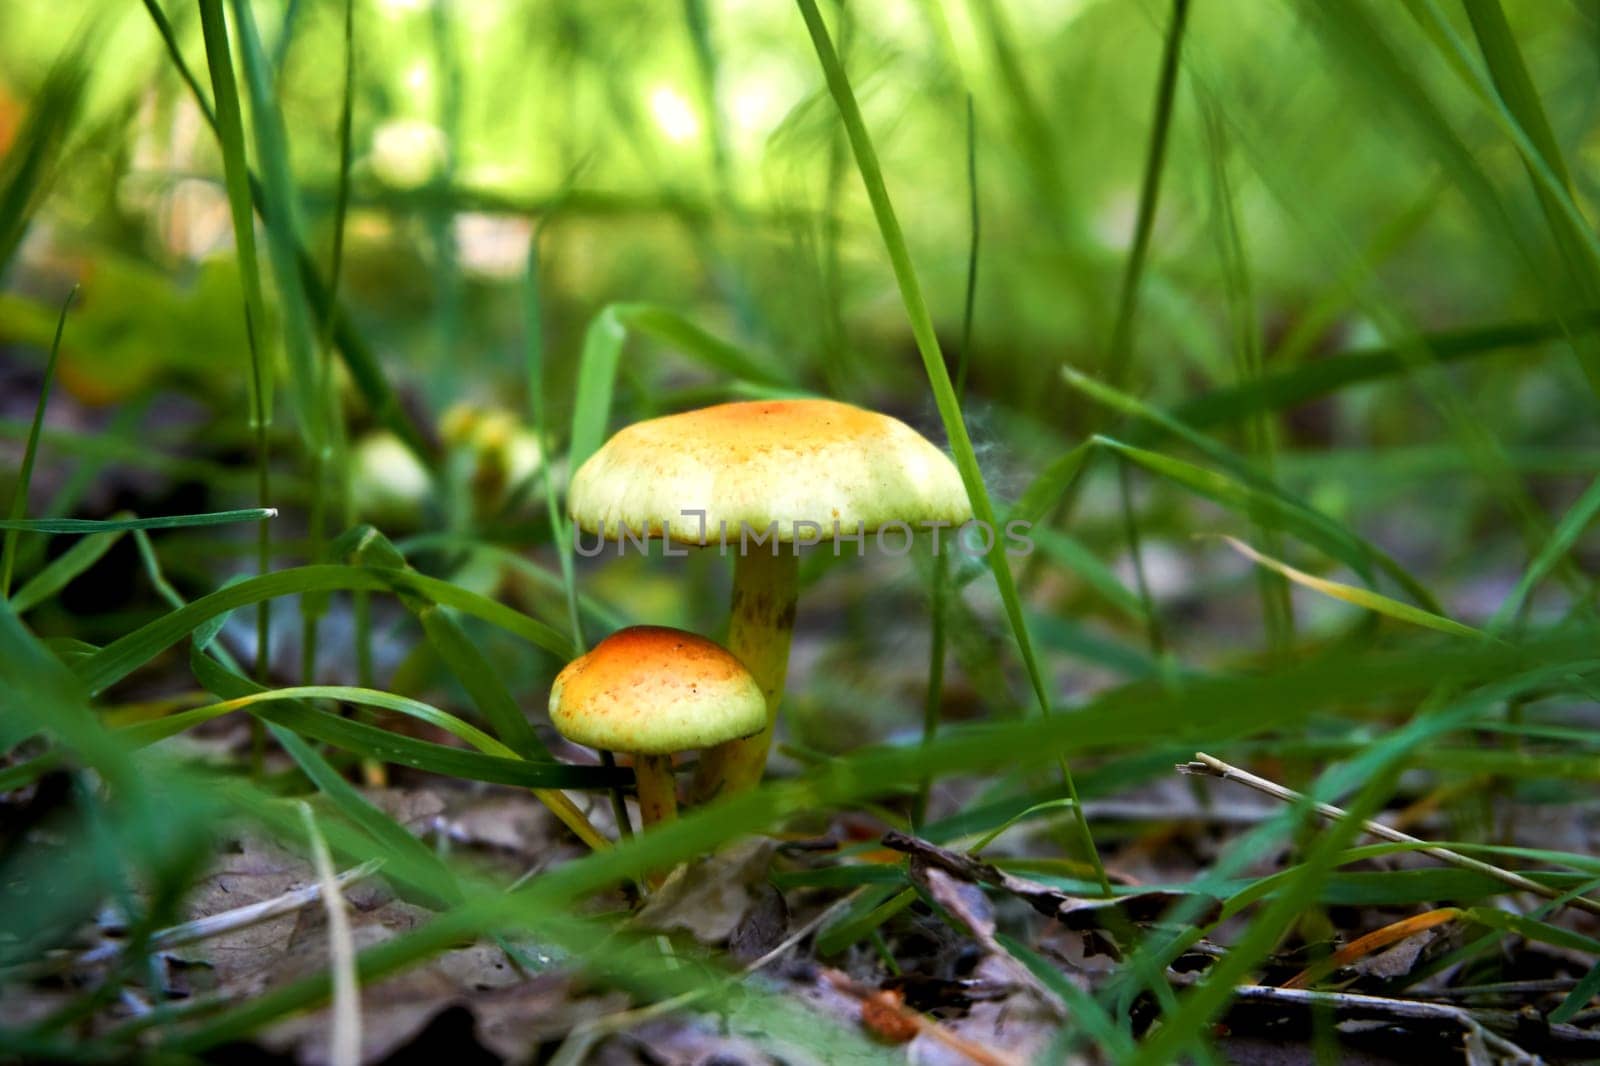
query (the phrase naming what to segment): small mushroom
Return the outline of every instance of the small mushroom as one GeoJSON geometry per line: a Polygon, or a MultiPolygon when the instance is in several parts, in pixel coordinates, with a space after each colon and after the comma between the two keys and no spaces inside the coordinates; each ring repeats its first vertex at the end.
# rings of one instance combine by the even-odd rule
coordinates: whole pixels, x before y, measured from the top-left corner
{"type": "Polygon", "coordinates": [[[667,627],[637,626],[618,631],[563,668],[553,683],[548,711],[555,727],[566,739],[589,747],[632,754],[642,821],[646,827],[673,819],[677,809],[672,753],[704,749],[761,732],[766,724],[766,703],[758,684],[737,658],[717,643],[691,633],[667,627]]]}
{"type": "Polygon", "coordinates": [[[729,647],[756,677],[767,699],[766,727],[756,735],[710,749],[700,763],[691,793],[697,801],[755,786],[762,776],[784,685],[798,589],[798,552],[803,543],[834,543],[894,526],[959,526],[971,519],[970,504],[955,465],[942,451],[900,420],[846,404],[818,399],[729,403],[641,422],[621,430],[579,468],[570,486],[569,509],[578,529],[610,539],[662,537],[678,544],[718,545],[735,550],[729,647]],[[764,539],[744,538],[746,529],[764,539]]]}

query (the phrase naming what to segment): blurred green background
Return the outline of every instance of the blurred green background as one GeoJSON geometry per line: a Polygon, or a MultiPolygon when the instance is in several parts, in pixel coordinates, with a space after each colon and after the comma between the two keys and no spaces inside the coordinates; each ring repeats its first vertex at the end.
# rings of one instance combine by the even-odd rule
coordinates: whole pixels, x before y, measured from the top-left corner
{"type": "MultiPolygon", "coordinates": [[[[1593,3],[1513,3],[1505,10],[1559,155],[1543,175],[1525,161],[1536,123],[1511,121],[1464,11],[1436,4],[1198,3],[1188,15],[1155,198],[1144,196],[1170,7],[1152,2],[893,2],[826,6],[876,145],[953,373],[968,366],[963,406],[992,490],[1004,503],[1094,431],[1216,466],[1180,438],[1095,402],[1061,376],[1067,366],[1185,417],[1253,472],[1394,555],[1450,616],[1482,624],[1600,461],[1594,409],[1594,235],[1580,221],[1595,193],[1598,16],[1593,3]],[[1262,411],[1227,405],[1258,378],[1285,386],[1262,411]],[[1151,208],[1147,256],[1129,271],[1141,203],[1151,208]],[[975,205],[980,237],[968,343],[965,315],[975,205]]],[[[362,519],[406,539],[417,566],[560,613],[541,455],[563,456],[586,337],[621,329],[625,345],[609,425],[726,398],[809,391],[891,411],[939,439],[938,422],[876,226],[800,18],[781,4],[357,1],[353,6],[350,184],[338,285],[349,329],[396,397],[386,413],[350,374],[314,311],[288,306],[257,226],[269,307],[258,347],[276,384],[271,435],[274,559],[314,559],[340,529],[362,519]],[[296,315],[338,401],[317,430],[292,366],[296,315]],[[604,319],[614,304],[655,306],[669,326],[604,319]],[[544,408],[530,394],[530,350],[543,360],[544,408]],[[532,578],[485,545],[514,550],[540,569],[532,578]],[[321,540],[306,538],[318,493],[327,509],[321,540]],[[673,343],[688,323],[724,343],[673,343]],[[413,426],[416,456],[390,432],[413,426]]],[[[136,4],[61,2],[0,10],[0,129],[8,205],[0,318],[7,438],[24,436],[59,304],[76,283],[30,515],[215,510],[255,503],[247,338],[220,150],[148,12],[136,4]]],[[[1238,507],[1226,511],[1133,463],[1127,485],[1153,612],[1142,607],[1115,462],[1096,462],[1020,573],[1061,693],[1153,668],[1149,640],[1175,663],[1237,660],[1288,642],[1281,596],[1209,532],[1239,535],[1293,564],[1348,582],[1357,577],[1238,507]]],[[[815,560],[800,704],[886,708],[865,733],[913,725],[926,662],[926,564],[815,560]]],[[[261,46],[284,123],[296,235],[326,283],[338,210],[345,37],[342,3],[256,4],[261,46]]],[[[583,564],[579,584],[599,602],[591,639],[609,622],[650,619],[719,632],[725,567],[701,560],[583,564]]],[[[983,582],[964,585],[953,690],[992,712],[1015,705],[1024,690],[994,664],[1005,630],[983,582]]],[[[40,612],[36,626],[99,642],[159,605],[116,552],[101,583],[40,612]]],[[[181,588],[199,592],[254,566],[252,534],[166,533],[162,559],[181,588]]],[[[1358,616],[1347,605],[1296,591],[1302,635],[1333,640],[1358,616]]],[[[199,17],[188,4],[164,5],[179,53],[210,96],[199,17]]],[[[1534,610],[1557,618],[1585,602],[1593,584],[1561,567],[1534,610]]],[[[251,164],[261,173],[256,113],[242,82],[251,164]]],[[[295,627],[281,611],[281,671],[293,672],[295,627]]],[[[348,649],[324,658],[323,673],[350,671],[348,649]]],[[[23,562],[61,550],[26,537],[23,562]]],[[[507,667],[537,683],[550,663],[507,667]]]]}

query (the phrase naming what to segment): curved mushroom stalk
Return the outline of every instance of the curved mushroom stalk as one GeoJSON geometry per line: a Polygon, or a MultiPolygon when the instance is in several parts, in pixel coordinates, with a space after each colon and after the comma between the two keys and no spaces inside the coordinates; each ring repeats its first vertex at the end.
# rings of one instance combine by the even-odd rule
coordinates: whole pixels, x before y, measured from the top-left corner
{"type": "Polygon", "coordinates": [[[766,728],[752,736],[725,742],[703,752],[691,789],[692,802],[703,803],[723,794],[735,794],[757,786],[763,775],[784,688],[798,593],[798,557],[789,545],[779,545],[777,556],[755,551],[738,555],[733,576],[731,618],[728,647],[754,677],[766,698],[766,728]]]}

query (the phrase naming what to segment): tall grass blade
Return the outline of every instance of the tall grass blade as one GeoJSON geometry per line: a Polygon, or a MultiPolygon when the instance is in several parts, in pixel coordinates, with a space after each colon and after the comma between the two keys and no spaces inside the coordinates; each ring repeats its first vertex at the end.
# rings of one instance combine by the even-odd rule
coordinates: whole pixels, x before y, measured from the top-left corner
{"type": "Polygon", "coordinates": [[[19,589],[11,599],[12,609],[20,616],[49,600],[75,579],[92,567],[113,547],[122,535],[122,531],[111,531],[88,535],[54,560],[19,589]]]}
{"type": "Polygon", "coordinates": [[[1516,585],[1495,613],[1487,627],[1490,632],[1500,632],[1522,612],[1530,594],[1572,548],[1600,513],[1600,478],[1597,478],[1573,504],[1559,522],[1551,537],[1519,579],[1516,585]]]}
{"type": "MultiPolygon", "coordinates": [[[[920,286],[873,147],[855,98],[814,0],[797,0],[831,93],[840,114],[881,233],[949,442],[977,521],[997,530],[996,518],[920,286]]],[[[997,536],[987,556],[1041,713],[1049,715],[1051,703],[1022,613],[1021,603],[1002,544],[997,536]]],[[[1075,807],[1081,843],[1108,895],[1110,886],[1080,804],[1075,807]]],[[[1064,761],[1061,766],[1066,788],[1076,802],[1076,786],[1064,761]]]]}
{"type": "Polygon", "coordinates": [[[1221,534],[1220,539],[1241,555],[1299,585],[1321,594],[1397,620],[1457,636],[1480,638],[1486,636],[1483,632],[1438,614],[1420,609],[1364,589],[1320,578],[1293,567],[1258,551],[1234,537],[1221,534]]]}
{"type": "Polygon", "coordinates": [[[435,905],[451,905],[461,902],[462,893],[454,875],[436,855],[399,823],[365,798],[293,731],[273,723],[269,727],[274,737],[305,774],[339,813],[372,837],[387,856],[400,858],[387,864],[385,874],[405,876],[407,871],[414,871],[407,879],[434,899],[435,905]]]}
{"type": "MultiPolygon", "coordinates": [[[[256,332],[268,322],[256,250],[249,167],[245,148],[243,122],[222,0],[201,0],[200,13],[215,106],[209,113],[222,151],[225,181],[243,292],[244,331],[249,360],[249,396],[255,433],[258,506],[266,508],[271,506],[269,431],[274,412],[272,360],[264,358],[256,332]]],[[[256,610],[256,677],[265,682],[270,663],[270,603],[262,601],[256,610]]],[[[187,81],[203,105],[199,87],[183,64],[175,37],[155,0],[147,0],[146,8],[155,19],[172,56],[177,59],[187,81]]],[[[265,575],[272,566],[271,531],[264,525],[258,533],[257,572],[265,575]]],[[[258,728],[252,737],[258,760],[263,738],[258,728]]]]}
{"type": "Polygon", "coordinates": [[[58,165],[65,140],[77,120],[84,95],[90,47],[87,43],[56,62],[29,108],[27,119],[0,161],[0,280],[4,276],[26,233],[33,212],[45,194],[54,168],[58,165]]]}
{"type": "MultiPolygon", "coordinates": [[[[296,266],[306,300],[319,322],[328,324],[339,353],[356,386],[366,402],[375,421],[396,434],[425,465],[435,461],[435,450],[407,411],[402,407],[374,352],[341,304],[337,303],[304,246],[295,245],[296,266]]],[[[183,57],[172,28],[155,0],[145,0],[145,6],[166,46],[169,60],[193,95],[195,102],[214,134],[220,135],[218,116],[183,57]]],[[[254,174],[249,175],[249,189],[256,212],[264,218],[271,213],[263,186],[254,174]]]]}
{"type": "Polygon", "coordinates": [[[307,454],[317,461],[327,444],[326,402],[318,390],[314,342],[298,268],[299,240],[299,209],[289,162],[287,136],[271,82],[270,66],[262,46],[251,5],[245,0],[233,0],[231,6],[245,84],[251,105],[256,153],[261,167],[266,209],[262,212],[268,248],[284,322],[284,342],[294,396],[295,413],[307,454]]]}
{"type": "Polygon", "coordinates": [[[1147,144],[1145,164],[1141,180],[1134,234],[1119,288],[1117,310],[1108,350],[1108,377],[1114,386],[1130,380],[1133,332],[1137,312],[1139,293],[1157,210],[1161,179],[1164,170],[1169,131],[1175,102],[1181,49],[1190,0],[1173,0],[1164,42],[1153,116],[1147,144]]]}
{"type": "Polygon", "coordinates": [[[27,526],[19,524],[22,516],[27,511],[28,495],[45,415],[59,357],[61,341],[68,310],[77,292],[76,286],[63,304],[58,318],[46,366],[15,487],[10,510],[10,521],[3,526],[6,533],[0,552],[0,600],[9,597],[19,533],[27,526]]]}
{"type": "Polygon", "coordinates": [[[370,591],[419,594],[429,600],[473,615],[542,647],[564,660],[571,659],[571,649],[565,636],[529,616],[476,593],[424,575],[376,567],[354,567],[327,564],[282,570],[233,583],[155,620],[105,646],[78,667],[77,674],[90,691],[99,691],[123,678],[212,619],[262,600],[319,591],[370,591]]]}
{"type": "MultiPolygon", "coordinates": [[[[346,0],[344,11],[343,86],[339,127],[339,166],[328,277],[330,303],[336,305],[341,277],[346,217],[349,204],[354,70],[354,2],[346,0]]],[[[325,542],[330,483],[338,483],[341,497],[346,502],[345,525],[352,523],[355,517],[350,510],[350,472],[341,420],[331,416],[327,427],[329,439],[327,448],[312,455],[310,465],[312,500],[309,516],[309,562],[325,562],[325,542]]],[[[301,683],[310,684],[316,676],[319,620],[327,607],[326,597],[310,596],[301,598],[302,632],[301,683]]],[[[315,389],[331,413],[338,410],[333,374],[332,319],[325,316],[319,327],[314,354],[318,378],[315,389]]],[[[286,13],[280,48],[284,48],[291,31],[291,17],[286,13]]],[[[281,72],[282,52],[275,67],[281,72]]]]}

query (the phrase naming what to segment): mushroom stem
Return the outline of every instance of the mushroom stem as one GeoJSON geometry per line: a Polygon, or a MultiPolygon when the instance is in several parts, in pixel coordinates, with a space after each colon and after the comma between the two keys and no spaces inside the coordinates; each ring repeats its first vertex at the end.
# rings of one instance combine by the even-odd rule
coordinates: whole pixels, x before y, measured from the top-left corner
{"type": "Polygon", "coordinates": [[[735,562],[728,647],[757,681],[767,701],[767,725],[760,733],[711,747],[703,753],[690,791],[695,803],[706,803],[721,794],[735,794],[757,786],[763,774],[785,683],[798,587],[798,557],[791,546],[779,544],[777,556],[758,550],[741,553],[735,562]]]}
{"type": "Polygon", "coordinates": [[[656,755],[636,754],[633,759],[642,824],[646,828],[674,820],[677,815],[676,786],[671,755],[656,755]]]}

